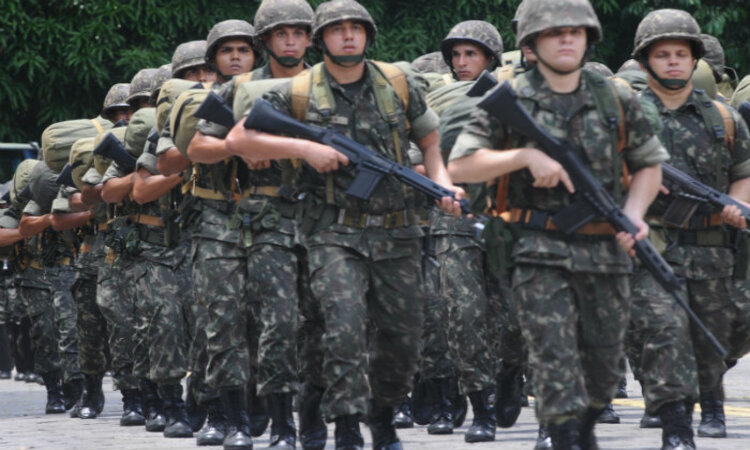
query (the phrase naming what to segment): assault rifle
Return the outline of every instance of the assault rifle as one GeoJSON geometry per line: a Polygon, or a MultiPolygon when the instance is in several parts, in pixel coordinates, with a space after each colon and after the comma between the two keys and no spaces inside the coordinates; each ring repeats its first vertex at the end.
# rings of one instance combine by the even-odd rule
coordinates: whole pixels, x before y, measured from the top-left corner
{"type": "Polygon", "coordinates": [[[741,102],[737,109],[740,114],[748,127],[750,127],[750,102],[746,101],[742,101],[744,102],[741,102]]]}
{"type": "Polygon", "coordinates": [[[57,184],[64,186],[71,187],[75,187],[72,177],[72,167],[70,163],[66,163],[56,180],[57,184]]]}
{"type": "MultiPolygon", "coordinates": [[[[553,137],[534,120],[518,101],[517,96],[509,83],[504,82],[486,94],[478,106],[513,129],[538,143],[542,150],[549,156],[561,164],[568,174],[576,189],[572,204],[551,217],[551,221],[562,233],[571,234],[594,218],[603,217],[616,230],[634,235],[639,231],[623,212],[612,197],[573,152],[570,142],[553,137]]],[[[637,256],[659,284],[671,295],[710,342],[716,352],[723,357],[728,353],[692,310],[680,293],[683,284],[649,240],[636,241],[634,248],[637,256]]]]}
{"type": "MultiPolygon", "coordinates": [[[[291,135],[330,146],[345,155],[356,169],[357,173],[346,194],[363,199],[369,199],[373,191],[384,176],[389,175],[396,177],[399,181],[412,187],[431,198],[439,200],[443,197],[455,197],[453,192],[424,176],[387,158],[376,153],[348,137],[333,130],[308,125],[298,121],[278,111],[266,100],[260,98],[255,101],[251,110],[245,121],[245,128],[258,130],[273,134],[291,135]]],[[[194,116],[231,128],[235,123],[233,111],[220,96],[211,92],[195,112],[194,116]]],[[[461,209],[464,214],[471,214],[469,201],[465,199],[460,199],[461,209]]]]}
{"type": "Polygon", "coordinates": [[[120,140],[109,132],[92,153],[115,161],[121,169],[127,173],[133,172],[135,170],[136,160],[126,149],[120,140]]]}

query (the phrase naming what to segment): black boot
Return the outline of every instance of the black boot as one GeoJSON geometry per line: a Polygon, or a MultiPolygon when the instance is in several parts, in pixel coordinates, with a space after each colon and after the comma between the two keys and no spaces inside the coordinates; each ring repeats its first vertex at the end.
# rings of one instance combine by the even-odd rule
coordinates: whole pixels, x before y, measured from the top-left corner
{"type": "Polygon", "coordinates": [[[166,426],[166,417],[163,410],[163,403],[158,393],[158,386],[153,381],[143,378],[140,381],[141,390],[143,398],[143,407],[145,419],[145,430],[151,432],[163,432],[166,426]]]}
{"type": "Polygon", "coordinates": [[[84,388],[81,400],[80,408],[78,409],[77,416],[82,419],[92,419],[97,417],[101,412],[103,408],[105,398],[102,389],[102,375],[96,374],[84,374],[84,388]]]}
{"type": "Polygon", "coordinates": [[[510,428],[515,424],[521,411],[522,403],[522,394],[523,372],[520,367],[507,364],[503,362],[496,376],[495,404],[494,407],[497,424],[503,428],[510,428]]]}
{"type": "Polygon", "coordinates": [[[224,388],[220,390],[221,403],[226,417],[226,435],[223,444],[225,450],[252,450],[253,446],[250,430],[250,423],[247,411],[245,386],[240,387],[224,388]]]}
{"type": "Polygon", "coordinates": [[[474,417],[472,424],[465,434],[465,441],[470,443],[477,442],[495,441],[496,424],[492,416],[488,398],[489,394],[488,390],[469,393],[468,395],[473,409],[474,417]]]}
{"type": "MultiPolygon", "coordinates": [[[[654,416],[650,415],[645,411],[641,419],[639,424],[640,428],[662,428],[662,423],[660,416],[654,416]]],[[[639,380],[643,397],[646,398],[645,392],[645,388],[643,382],[639,380]]]]}
{"type": "Polygon", "coordinates": [[[296,428],[293,416],[292,405],[293,401],[292,394],[288,393],[273,393],[266,400],[266,404],[269,405],[272,423],[271,422],[270,443],[269,448],[273,448],[287,450],[294,450],[296,442],[296,428]]]}
{"type": "Polygon", "coordinates": [[[618,389],[615,395],[615,398],[621,399],[628,398],[627,387],[627,382],[625,377],[623,377],[618,387],[618,389]]]}
{"type": "Polygon", "coordinates": [[[459,389],[457,379],[454,377],[450,377],[450,393],[449,397],[453,410],[453,427],[454,429],[462,426],[466,416],[468,408],[468,404],[466,395],[461,394],[459,389]]]}
{"type": "Polygon", "coordinates": [[[198,446],[215,446],[222,445],[226,436],[226,419],[220,399],[213,399],[208,402],[207,409],[207,419],[204,426],[198,433],[196,441],[198,446]]]}
{"type": "Polygon", "coordinates": [[[582,450],[580,443],[580,437],[579,433],[580,425],[579,421],[575,419],[570,419],[560,424],[548,424],[548,430],[550,435],[552,446],[555,450],[582,450]]]}
{"type": "Polygon", "coordinates": [[[693,440],[692,419],[692,407],[688,407],[685,402],[672,402],[664,405],[659,409],[658,414],[661,419],[662,425],[662,450],[695,450],[695,445],[693,440]]]}
{"type": "Polygon", "coordinates": [[[185,401],[185,408],[187,412],[189,423],[193,432],[198,432],[203,426],[208,414],[206,407],[197,403],[194,393],[194,387],[193,374],[186,378],[185,401]]]}
{"type": "Polygon", "coordinates": [[[145,424],[145,418],[143,414],[142,405],[141,393],[139,389],[127,389],[122,391],[123,413],[120,419],[120,426],[137,426],[145,424]]]}
{"type": "Polygon", "coordinates": [[[377,406],[374,401],[370,401],[370,411],[367,418],[367,422],[371,432],[373,441],[373,450],[402,450],[401,442],[397,436],[395,427],[393,421],[393,414],[394,408],[389,406],[377,406]]]}
{"type": "Polygon", "coordinates": [[[304,450],[324,450],[327,439],[327,427],[323,419],[320,408],[320,404],[324,389],[307,381],[302,384],[299,395],[299,436],[301,445],[304,450]]]}
{"type": "Polygon", "coordinates": [[[620,424],[620,418],[614,409],[613,404],[610,403],[606,406],[597,420],[598,423],[615,424],[620,424]]]}
{"type": "Polygon", "coordinates": [[[431,422],[427,429],[428,434],[436,435],[453,434],[453,406],[450,401],[450,379],[445,378],[432,379],[427,381],[427,385],[431,392],[429,396],[433,401],[433,410],[435,413],[431,422]]]}
{"type": "Polygon", "coordinates": [[[336,418],[335,421],[335,450],[362,450],[364,447],[364,441],[360,431],[359,420],[356,415],[349,415],[336,418]]]}
{"type": "Polygon", "coordinates": [[[412,394],[411,397],[411,409],[414,422],[420,425],[429,425],[434,419],[434,415],[433,408],[434,402],[430,395],[430,390],[426,381],[427,380],[422,379],[418,373],[414,377],[412,394]]]}
{"type": "Polygon", "coordinates": [[[257,437],[262,435],[268,427],[270,420],[268,409],[265,399],[257,396],[257,390],[255,382],[251,380],[248,385],[246,392],[247,396],[246,402],[250,423],[250,429],[253,437],[257,437]]]}
{"type": "Polygon", "coordinates": [[[540,423],[539,427],[537,440],[535,445],[534,450],[552,450],[552,443],[550,435],[547,427],[540,423]]]}
{"type": "Polygon", "coordinates": [[[701,393],[700,397],[701,415],[701,421],[698,430],[698,437],[722,438],[726,437],[725,417],[723,403],[723,396],[721,390],[717,389],[706,393],[701,393]]]}
{"type": "Polygon", "coordinates": [[[70,410],[70,417],[73,418],[77,417],[80,408],[84,386],[84,379],[81,377],[69,381],[63,384],[64,399],[66,410],[70,410]]]}
{"type": "Polygon", "coordinates": [[[395,409],[394,420],[394,424],[397,429],[414,428],[414,423],[411,412],[410,404],[410,400],[408,397],[395,409]]]}
{"type": "Polygon", "coordinates": [[[57,414],[64,413],[66,409],[65,410],[64,396],[62,388],[62,381],[60,371],[53,371],[42,374],[47,393],[47,401],[45,409],[45,414],[57,414]]]}
{"type": "Polygon", "coordinates": [[[183,391],[181,383],[162,385],[158,386],[158,393],[163,402],[166,425],[163,432],[165,438],[188,438],[193,437],[193,433],[182,396],[183,391]]]}
{"type": "Polygon", "coordinates": [[[581,450],[598,450],[598,446],[595,438],[594,428],[598,420],[605,408],[594,408],[588,407],[584,413],[580,421],[579,438],[579,443],[581,450]]]}

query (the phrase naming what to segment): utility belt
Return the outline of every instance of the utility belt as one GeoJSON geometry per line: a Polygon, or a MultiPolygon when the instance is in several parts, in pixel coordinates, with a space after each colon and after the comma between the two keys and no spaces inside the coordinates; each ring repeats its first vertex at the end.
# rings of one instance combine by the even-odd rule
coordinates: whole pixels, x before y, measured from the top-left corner
{"type": "Polygon", "coordinates": [[[140,240],[144,241],[151,244],[161,246],[166,246],[165,224],[161,217],[149,215],[137,214],[131,216],[130,219],[133,223],[138,224],[138,233],[140,240]]]}
{"type": "Polygon", "coordinates": [[[715,247],[734,247],[737,242],[737,230],[721,229],[699,230],[686,230],[681,229],[677,230],[671,230],[670,235],[674,240],[675,231],[677,237],[676,241],[682,245],[704,246],[715,247]]]}
{"type": "MultiPolygon", "coordinates": [[[[56,262],[50,267],[59,266],[71,266],[74,262],[73,258],[69,257],[63,257],[55,261],[56,262]]],[[[51,266],[44,267],[46,266],[43,263],[37,260],[31,260],[27,266],[40,270],[44,270],[51,266]]]]}
{"type": "Polygon", "coordinates": [[[647,216],[646,219],[649,223],[658,223],[670,229],[681,229],[697,231],[718,227],[725,223],[719,212],[707,215],[705,214],[693,214],[684,227],[680,228],[669,225],[664,222],[660,216],[647,216]]]}
{"type": "Polygon", "coordinates": [[[194,178],[182,185],[182,191],[183,195],[187,194],[204,199],[220,201],[228,201],[233,200],[237,202],[243,198],[258,195],[270,197],[279,197],[279,186],[253,186],[246,189],[241,192],[232,191],[231,193],[220,191],[210,188],[198,186],[194,178]]]}
{"type": "Polygon", "coordinates": [[[415,211],[411,209],[396,211],[380,215],[354,212],[343,209],[339,209],[336,223],[350,227],[362,229],[369,228],[380,228],[389,229],[402,228],[422,223],[415,211]]]}
{"type": "MultiPolygon", "coordinates": [[[[526,229],[542,231],[559,231],[557,227],[552,223],[551,218],[554,214],[549,212],[538,210],[522,208],[513,208],[500,214],[500,216],[506,223],[518,224],[526,229]]],[[[594,221],[590,221],[575,231],[575,235],[592,236],[614,236],[616,231],[609,222],[594,221]]]]}

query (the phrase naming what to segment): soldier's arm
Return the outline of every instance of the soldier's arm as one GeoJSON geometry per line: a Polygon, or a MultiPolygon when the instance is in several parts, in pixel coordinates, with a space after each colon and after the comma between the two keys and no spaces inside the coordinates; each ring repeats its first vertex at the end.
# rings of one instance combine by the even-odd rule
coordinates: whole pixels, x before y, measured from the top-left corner
{"type": "Polygon", "coordinates": [[[174,174],[169,176],[165,176],[160,174],[152,174],[148,169],[141,167],[136,173],[133,190],[133,196],[136,202],[140,204],[148,203],[156,200],[165,195],[182,181],[184,175],[178,174],[174,174]]]}
{"type": "Polygon", "coordinates": [[[24,237],[18,228],[0,228],[0,246],[6,246],[11,245],[23,239],[24,237]]]}
{"type": "Polygon", "coordinates": [[[205,164],[212,164],[220,162],[231,156],[228,152],[224,139],[204,134],[199,131],[195,134],[189,145],[187,152],[189,159],[194,162],[205,164]]]}
{"type": "Polygon", "coordinates": [[[130,194],[133,188],[135,177],[135,172],[122,177],[109,179],[104,184],[101,195],[103,200],[107,203],[120,203],[124,198],[130,194]]]}
{"type": "Polygon", "coordinates": [[[83,201],[83,197],[81,192],[74,192],[69,198],[69,205],[72,210],[76,212],[81,212],[85,211],[89,209],[89,205],[85,204],[83,201]]]}
{"type": "Polygon", "coordinates": [[[104,186],[100,183],[96,185],[83,184],[81,191],[81,199],[84,204],[89,206],[93,205],[102,201],[101,193],[104,186]]]}
{"type": "Polygon", "coordinates": [[[51,226],[51,214],[49,213],[38,216],[23,215],[20,221],[18,229],[22,237],[30,237],[42,232],[47,228],[51,226]]]}
{"type": "Polygon", "coordinates": [[[51,215],[51,225],[53,229],[60,231],[80,227],[86,224],[91,218],[93,212],[86,210],[88,211],[72,212],[53,212],[51,215]]]}
{"type": "Polygon", "coordinates": [[[172,147],[158,154],[158,158],[157,167],[159,172],[164,175],[172,175],[183,171],[189,168],[191,161],[187,158],[175,147],[172,147]]]}

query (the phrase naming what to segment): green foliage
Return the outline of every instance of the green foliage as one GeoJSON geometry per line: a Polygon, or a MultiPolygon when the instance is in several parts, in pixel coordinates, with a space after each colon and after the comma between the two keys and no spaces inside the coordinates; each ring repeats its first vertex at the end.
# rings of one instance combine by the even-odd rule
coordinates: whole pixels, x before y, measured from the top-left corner
{"type": "MultiPolygon", "coordinates": [[[[114,82],[128,82],[140,68],[158,66],[169,61],[174,48],[181,42],[204,38],[213,24],[221,20],[236,18],[251,21],[260,0],[237,2],[228,0],[58,0],[4,0],[0,25],[0,96],[3,100],[0,110],[0,142],[38,140],[44,127],[54,122],[71,118],[92,117],[98,113],[106,91],[114,82]]],[[[487,20],[497,26],[503,36],[506,49],[514,49],[515,37],[510,29],[510,22],[521,0],[455,0],[451,2],[438,2],[434,0],[361,0],[378,24],[378,37],[369,57],[388,61],[411,60],[422,54],[437,50],[443,37],[454,24],[462,20],[477,19],[487,20]]],[[[724,45],[728,63],[741,70],[746,67],[748,55],[744,44],[750,39],[750,29],[745,26],[749,13],[743,0],[592,0],[604,29],[604,41],[596,47],[593,59],[604,62],[614,69],[629,58],[634,33],[640,19],[651,10],[664,7],[681,8],[693,13],[705,32],[715,35],[724,45]]],[[[323,0],[311,0],[314,8],[323,0]]]]}

